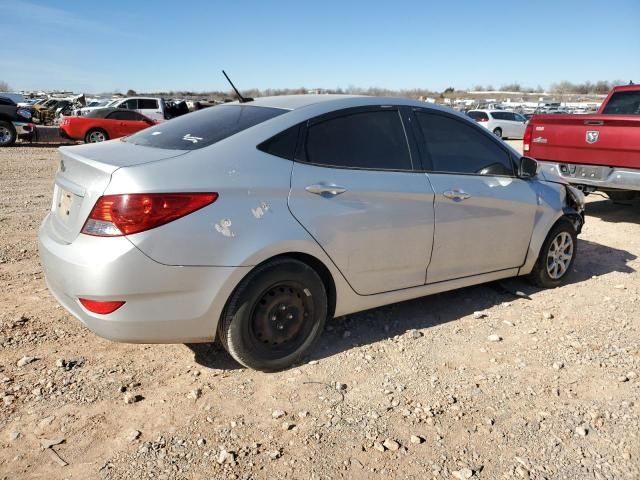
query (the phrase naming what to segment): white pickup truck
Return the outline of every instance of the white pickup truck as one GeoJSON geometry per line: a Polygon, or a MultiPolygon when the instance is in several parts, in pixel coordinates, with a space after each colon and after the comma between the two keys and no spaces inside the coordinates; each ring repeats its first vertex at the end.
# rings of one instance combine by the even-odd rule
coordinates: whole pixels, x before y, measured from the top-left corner
{"type": "Polygon", "coordinates": [[[114,100],[107,105],[102,107],[85,107],[80,110],[80,115],[84,115],[89,112],[98,108],[116,108],[134,110],[153,120],[164,120],[167,118],[165,101],[161,98],[149,97],[127,97],[122,99],[114,100]]]}

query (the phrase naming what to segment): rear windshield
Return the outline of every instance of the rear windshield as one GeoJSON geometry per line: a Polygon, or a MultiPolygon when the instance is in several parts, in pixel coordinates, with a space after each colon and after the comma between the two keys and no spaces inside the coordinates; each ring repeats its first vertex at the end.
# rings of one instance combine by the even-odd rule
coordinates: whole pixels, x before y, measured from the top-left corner
{"type": "Polygon", "coordinates": [[[485,112],[475,111],[472,111],[468,112],[469,117],[477,121],[482,119],[483,120],[488,120],[488,116],[485,112]]]}
{"type": "Polygon", "coordinates": [[[602,113],[604,114],[625,115],[640,115],[640,91],[621,91],[613,94],[609,100],[602,113]]]}
{"type": "Polygon", "coordinates": [[[219,105],[185,115],[144,130],[127,138],[126,142],[139,145],[165,149],[186,150],[196,150],[213,144],[251,127],[287,112],[283,109],[242,105],[219,105]]]}

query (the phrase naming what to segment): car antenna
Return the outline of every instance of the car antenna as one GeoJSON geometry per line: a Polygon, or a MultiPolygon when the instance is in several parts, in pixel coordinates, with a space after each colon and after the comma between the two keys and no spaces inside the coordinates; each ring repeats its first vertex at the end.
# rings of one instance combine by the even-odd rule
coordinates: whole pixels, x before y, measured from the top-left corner
{"type": "Polygon", "coordinates": [[[230,79],[224,70],[222,70],[222,72],[225,77],[232,87],[236,94],[240,103],[244,103],[249,102],[254,100],[253,98],[247,97],[243,97],[230,79]]]}

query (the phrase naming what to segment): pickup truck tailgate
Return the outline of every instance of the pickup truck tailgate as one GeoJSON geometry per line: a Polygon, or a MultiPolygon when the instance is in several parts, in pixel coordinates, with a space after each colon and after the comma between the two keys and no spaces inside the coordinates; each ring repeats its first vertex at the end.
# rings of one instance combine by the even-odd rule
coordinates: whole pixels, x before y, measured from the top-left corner
{"type": "Polygon", "coordinates": [[[531,119],[532,127],[531,142],[527,154],[539,160],[565,163],[599,165],[616,167],[640,169],[640,116],[599,115],[545,115],[535,116],[531,119]]]}

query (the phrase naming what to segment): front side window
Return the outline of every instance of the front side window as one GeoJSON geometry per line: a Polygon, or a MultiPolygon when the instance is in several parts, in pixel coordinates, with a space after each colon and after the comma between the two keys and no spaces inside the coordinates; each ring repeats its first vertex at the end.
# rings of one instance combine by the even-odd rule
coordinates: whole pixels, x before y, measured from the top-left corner
{"type": "Polygon", "coordinates": [[[602,113],[604,114],[617,115],[640,115],[640,91],[620,91],[613,94],[610,98],[602,113]]]}
{"type": "Polygon", "coordinates": [[[482,175],[502,175],[513,176],[514,172],[512,163],[509,155],[502,147],[487,134],[465,121],[444,115],[417,111],[416,115],[424,140],[423,151],[427,151],[434,172],[482,175]]]}
{"type": "Polygon", "coordinates": [[[412,170],[412,165],[409,150],[399,111],[395,109],[381,109],[364,111],[347,114],[310,124],[307,130],[306,142],[304,146],[304,161],[315,164],[334,167],[369,169],[400,170],[412,170]]]}
{"type": "Polygon", "coordinates": [[[138,108],[138,100],[136,99],[130,99],[118,105],[118,108],[126,109],[130,109],[134,110],[138,108]]]}
{"type": "Polygon", "coordinates": [[[130,121],[134,121],[139,120],[140,115],[133,111],[114,111],[107,116],[108,119],[117,120],[130,121]]]}
{"type": "Polygon", "coordinates": [[[142,131],[129,137],[125,141],[129,143],[157,148],[181,150],[196,150],[213,144],[251,127],[289,111],[277,108],[260,107],[241,104],[239,105],[220,105],[201,110],[181,116],[142,131]]]}

